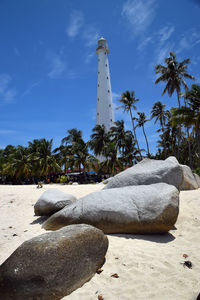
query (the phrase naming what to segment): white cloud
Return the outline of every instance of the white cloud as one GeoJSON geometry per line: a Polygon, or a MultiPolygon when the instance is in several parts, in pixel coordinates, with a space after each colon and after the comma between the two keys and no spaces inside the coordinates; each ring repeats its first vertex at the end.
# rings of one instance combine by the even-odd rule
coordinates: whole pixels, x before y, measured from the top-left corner
{"type": "Polygon", "coordinates": [[[17,93],[15,89],[11,87],[10,87],[12,79],[10,75],[6,74],[0,74],[0,100],[1,100],[6,103],[9,103],[13,101],[17,93]]]}
{"type": "Polygon", "coordinates": [[[0,134],[12,134],[17,132],[14,130],[4,129],[0,129],[0,134]]]}
{"type": "Polygon", "coordinates": [[[0,74],[0,94],[3,94],[7,88],[10,83],[12,79],[8,74],[0,74]]]}
{"type": "Polygon", "coordinates": [[[145,38],[140,41],[137,48],[140,52],[142,50],[154,39],[150,36],[149,36],[145,38]]]}
{"type": "Polygon", "coordinates": [[[72,38],[76,36],[79,32],[80,29],[83,25],[84,21],[84,17],[82,12],[80,11],[73,11],[70,16],[69,24],[66,30],[67,35],[72,38]]]}
{"type": "Polygon", "coordinates": [[[121,96],[121,94],[114,92],[112,92],[112,99],[115,100],[119,99],[121,96]]]}
{"type": "Polygon", "coordinates": [[[152,22],[155,16],[155,0],[127,0],[123,6],[122,11],[122,16],[124,16],[127,20],[131,28],[134,37],[144,33],[148,28],[152,22]]]}
{"type": "Polygon", "coordinates": [[[35,82],[34,82],[26,89],[22,95],[22,97],[30,93],[32,90],[33,89],[38,86],[40,85],[41,81],[37,81],[35,82]]]}
{"type": "Polygon", "coordinates": [[[189,30],[183,35],[182,36],[179,43],[178,51],[177,51],[178,53],[184,50],[190,49],[194,47],[195,46],[200,43],[200,33],[195,30],[189,30]]]}
{"type": "Polygon", "coordinates": [[[173,26],[166,26],[162,28],[161,28],[159,32],[159,39],[160,43],[163,43],[167,41],[171,36],[175,29],[175,27],[173,26]]]}
{"type": "Polygon", "coordinates": [[[52,53],[48,53],[47,58],[49,62],[50,68],[50,72],[49,70],[48,76],[53,79],[55,79],[59,78],[61,74],[65,71],[66,67],[66,64],[62,58],[57,54],[50,52],[52,53]]]}
{"type": "Polygon", "coordinates": [[[144,38],[142,37],[139,42],[137,49],[140,51],[144,50],[145,47],[150,43],[156,44],[159,47],[161,47],[164,43],[168,41],[172,35],[175,29],[175,27],[173,26],[165,26],[158,31],[159,32],[155,32],[150,36],[144,37],[144,38]]]}
{"type": "Polygon", "coordinates": [[[100,35],[97,29],[93,27],[89,27],[84,31],[83,36],[84,41],[85,39],[85,44],[87,47],[91,47],[92,46],[97,45],[97,42],[100,37],[100,35]]]}
{"type": "Polygon", "coordinates": [[[92,60],[93,59],[95,54],[94,53],[94,52],[87,54],[84,61],[85,64],[89,64],[92,60]]]}
{"type": "Polygon", "coordinates": [[[165,44],[161,46],[162,45],[159,45],[156,51],[156,64],[162,64],[164,63],[164,59],[167,57],[169,57],[169,52],[172,51],[173,51],[174,45],[175,44],[169,43],[167,44],[165,44]]]}
{"type": "Polygon", "coordinates": [[[7,103],[11,103],[14,99],[16,95],[17,94],[15,89],[8,89],[4,94],[4,101],[7,103]]]}

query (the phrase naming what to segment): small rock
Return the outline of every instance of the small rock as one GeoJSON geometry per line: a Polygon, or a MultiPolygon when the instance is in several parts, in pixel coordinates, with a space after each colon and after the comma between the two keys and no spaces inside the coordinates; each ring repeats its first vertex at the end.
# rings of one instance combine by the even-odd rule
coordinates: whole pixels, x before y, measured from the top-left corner
{"type": "Polygon", "coordinates": [[[111,275],[111,277],[118,278],[119,278],[119,275],[116,273],[115,273],[111,275]]]}

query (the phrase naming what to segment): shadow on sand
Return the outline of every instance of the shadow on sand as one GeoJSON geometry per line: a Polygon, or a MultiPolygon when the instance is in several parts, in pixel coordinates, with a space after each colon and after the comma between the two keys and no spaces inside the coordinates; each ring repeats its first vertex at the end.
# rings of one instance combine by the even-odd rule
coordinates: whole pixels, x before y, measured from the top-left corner
{"type": "Polygon", "coordinates": [[[176,239],[175,238],[171,233],[166,233],[162,234],[143,234],[145,235],[139,234],[108,234],[108,236],[115,236],[127,239],[133,239],[146,240],[151,242],[160,243],[167,243],[171,242],[176,239]]]}
{"type": "Polygon", "coordinates": [[[42,224],[50,217],[48,216],[42,216],[38,218],[30,223],[31,225],[38,224],[42,224]]]}

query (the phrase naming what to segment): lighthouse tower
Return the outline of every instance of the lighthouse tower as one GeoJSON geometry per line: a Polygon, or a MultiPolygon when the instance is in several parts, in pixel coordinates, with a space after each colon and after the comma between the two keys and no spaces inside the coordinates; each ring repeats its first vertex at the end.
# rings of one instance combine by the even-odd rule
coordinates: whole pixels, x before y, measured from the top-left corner
{"type": "Polygon", "coordinates": [[[112,94],[109,68],[108,57],[109,50],[107,44],[107,42],[103,37],[98,40],[98,46],[96,50],[96,52],[98,56],[98,67],[97,100],[97,125],[104,125],[107,132],[113,126],[114,118],[112,99],[112,94]]]}

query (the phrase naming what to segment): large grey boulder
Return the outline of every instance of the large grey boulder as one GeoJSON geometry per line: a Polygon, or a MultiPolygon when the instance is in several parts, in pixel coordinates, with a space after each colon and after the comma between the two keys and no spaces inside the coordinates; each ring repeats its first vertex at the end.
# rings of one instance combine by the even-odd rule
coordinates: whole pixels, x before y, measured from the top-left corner
{"type": "Polygon", "coordinates": [[[47,230],[56,230],[64,226],[71,224],[84,223],[92,225],[102,230],[106,233],[158,233],[170,231],[177,219],[179,208],[179,192],[174,186],[163,183],[159,183],[159,184],[135,186],[98,191],[85,196],[81,198],[74,203],[51,216],[43,225],[43,228],[47,230]]]}
{"type": "Polygon", "coordinates": [[[185,165],[181,165],[181,167],[183,171],[183,179],[182,183],[180,187],[180,190],[191,190],[198,189],[198,186],[197,181],[189,166],[185,165]]]}
{"type": "Polygon", "coordinates": [[[199,189],[200,187],[200,176],[198,174],[194,173],[193,174],[196,180],[198,187],[199,189]]]}
{"type": "Polygon", "coordinates": [[[72,203],[76,200],[78,200],[73,195],[65,193],[57,189],[52,189],[54,188],[50,189],[49,189],[42,194],[34,206],[34,211],[36,216],[47,216],[52,214],[60,210],[66,206],[72,203]]]}
{"type": "Polygon", "coordinates": [[[170,157],[165,160],[160,160],[144,159],[139,163],[120,173],[111,178],[103,189],[117,188],[127,186],[144,185],[148,185],[162,182],[173,185],[179,189],[182,182],[182,170],[178,162],[175,157],[170,157]]]}
{"type": "Polygon", "coordinates": [[[30,299],[57,300],[69,294],[76,289],[80,287],[86,282],[90,280],[98,268],[102,266],[108,246],[108,240],[101,230],[85,224],[73,225],[65,227],[57,231],[43,234],[25,242],[0,266],[0,298],[3,300],[23,300],[30,299]]]}

